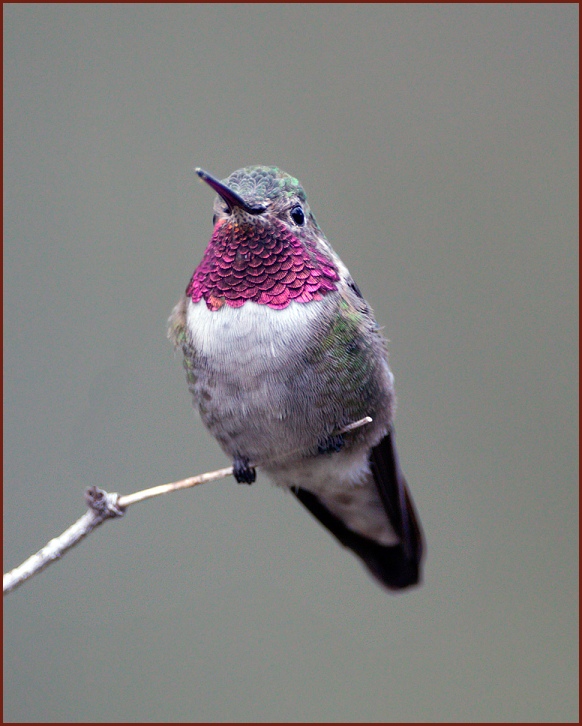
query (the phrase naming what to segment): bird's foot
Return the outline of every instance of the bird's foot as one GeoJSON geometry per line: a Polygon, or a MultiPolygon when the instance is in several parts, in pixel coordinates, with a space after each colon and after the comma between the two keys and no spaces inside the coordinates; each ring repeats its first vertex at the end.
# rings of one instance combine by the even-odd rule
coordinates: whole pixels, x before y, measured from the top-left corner
{"type": "Polygon", "coordinates": [[[242,457],[236,456],[233,462],[233,474],[237,482],[251,485],[256,479],[256,472],[255,468],[249,466],[249,459],[246,457],[242,457]]]}

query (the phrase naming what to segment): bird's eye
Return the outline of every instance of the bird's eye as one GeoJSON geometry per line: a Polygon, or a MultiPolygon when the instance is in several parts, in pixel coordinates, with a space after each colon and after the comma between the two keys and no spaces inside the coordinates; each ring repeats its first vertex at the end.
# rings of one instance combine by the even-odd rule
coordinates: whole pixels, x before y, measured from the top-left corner
{"type": "Polygon", "coordinates": [[[299,205],[297,205],[290,210],[290,215],[294,223],[299,226],[303,224],[305,219],[304,213],[302,207],[299,205]]]}

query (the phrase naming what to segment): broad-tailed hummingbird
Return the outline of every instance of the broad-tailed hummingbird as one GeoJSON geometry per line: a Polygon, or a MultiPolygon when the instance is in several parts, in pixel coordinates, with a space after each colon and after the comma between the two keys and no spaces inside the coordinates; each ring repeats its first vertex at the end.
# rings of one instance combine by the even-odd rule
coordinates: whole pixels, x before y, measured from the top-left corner
{"type": "Polygon", "coordinates": [[[394,441],[393,422],[395,400],[393,376],[388,364],[387,345],[368,303],[317,224],[299,181],[276,167],[250,166],[234,172],[222,182],[201,169],[195,171],[218,195],[214,203],[213,234],[183,296],[170,315],[169,337],[182,349],[189,387],[204,423],[233,462],[235,480],[252,484],[256,466],[265,471],[275,484],[288,489],[346,547],[352,550],[381,583],[394,591],[420,583],[423,539],[413,502],[399,464],[394,441]]]}

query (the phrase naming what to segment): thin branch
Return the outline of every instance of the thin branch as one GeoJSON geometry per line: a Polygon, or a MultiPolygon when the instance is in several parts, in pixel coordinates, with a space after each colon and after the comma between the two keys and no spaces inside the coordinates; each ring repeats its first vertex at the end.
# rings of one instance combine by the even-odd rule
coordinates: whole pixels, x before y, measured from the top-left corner
{"type": "MultiPolygon", "coordinates": [[[[85,496],[89,509],[85,514],[59,536],[51,540],[40,550],[20,565],[3,576],[3,593],[7,594],[56,560],[106,520],[123,516],[127,507],[154,497],[180,490],[190,488],[203,483],[219,480],[232,475],[234,467],[230,466],[216,471],[206,473],[175,482],[146,489],[127,495],[120,495],[116,493],[109,493],[94,486],[87,490],[85,496]]],[[[340,429],[336,434],[343,434],[372,422],[372,418],[367,416],[340,429]]]]}
{"type": "Polygon", "coordinates": [[[193,487],[200,484],[225,478],[233,474],[233,467],[231,466],[211,472],[208,472],[176,482],[157,486],[127,495],[120,496],[118,499],[118,506],[124,509],[133,504],[158,496],[176,491],[193,487]]]}
{"type": "Polygon", "coordinates": [[[367,416],[357,421],[347,425],[338,431],[337,433],[340,434],[346,433],[353,430],[370,423],[374,420],[369,416],[367,416]]]}
{"type": "Polygon", "coordinates": [[[122,496],[116,493],[109,493],[96,487],[89,488],[86,493],[86,499],[89,509],[85,514],[59,536],[51,540],[40,550],[20,565],[3,576],[3,593],[7,594],[31,577],[40,572],[70,549],[107,519],[123,516],[127,507],[153,497],[192,487],[207,482],[218,480],[232,475],[232,466],[172,483],[158,486],[122,496]]]}

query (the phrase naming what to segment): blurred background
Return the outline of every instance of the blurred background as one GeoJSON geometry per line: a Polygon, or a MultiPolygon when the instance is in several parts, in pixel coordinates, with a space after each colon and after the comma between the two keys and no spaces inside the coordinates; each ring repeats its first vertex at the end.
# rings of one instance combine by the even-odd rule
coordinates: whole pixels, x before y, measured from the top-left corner
{"type": "Polygon", "coordinates": [[[578,8],[576,4],[363,4],[9,4],[4,7],[4,569],[17,565],[82,515],[87,485],[127,493],[230,464],[192,409],[181,362],[166,339],[166,321],[210,239],[213,194],[193,173],[198,164],[220,178],[248,164],[276,164],[301,180],[320,225],[372,305],[389,340],[399,402],[396,425],[400,457],[424,526],[428,551],[422,588],[391,596],[298,503],[260,476],[251,488],[228,479],[136,506],[121,520],[107,523],[53,566],[5,598],[5,721],[576,721],[578,717],[578,8]]]}

